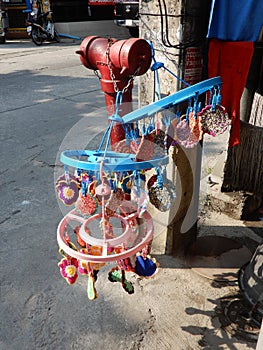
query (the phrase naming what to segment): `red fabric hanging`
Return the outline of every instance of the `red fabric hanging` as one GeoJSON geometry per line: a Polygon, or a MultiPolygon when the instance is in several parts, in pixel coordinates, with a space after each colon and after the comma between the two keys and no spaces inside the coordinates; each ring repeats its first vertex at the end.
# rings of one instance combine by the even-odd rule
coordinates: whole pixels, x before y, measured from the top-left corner
{"type": "Polygon", "coordinates": [[[222,91],[222,104],[225,108],[231,119],[232,123],[231,136],[230,134],[229,146],[231,147],[239,144],[240,120],[240,101],[246,82],[254,49],[253,42],[228,42],[215,39],[211,39],[209,44],[208,57],[208,76],[210,77],[220,76],[223,82],[222,91]]]}

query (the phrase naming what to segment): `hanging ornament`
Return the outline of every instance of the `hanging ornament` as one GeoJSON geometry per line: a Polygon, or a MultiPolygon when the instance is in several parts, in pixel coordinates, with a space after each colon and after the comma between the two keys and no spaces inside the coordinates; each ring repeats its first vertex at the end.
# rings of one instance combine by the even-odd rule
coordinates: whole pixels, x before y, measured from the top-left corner
{"type": "Polygon", "coordinates": [[[112,268],[108,275],[108,278],[110,282],[119,282],[121,283],[124,290],[129,294],[133,294],[134,292],[134,288],[131,282],[126,279],[124,270],[120,270],[119,267],[115,267],[113,268],[112,268]]]}
{"type": "Polygon", "coordinates": [[[62,152],[60,161],[67,166],[75,167],[78,176],[74,177],[67,172],[58,179],[56,185],[58,193],[65,204],[69,205],[75,201],[75,208],[65,215],[59,224],[57,232],[57,239],[63,258],[59,264],[61,274],[69,284],[74,284],[80,274],[87,276],[87,295],[90,300],[95,300],[98,296],[95,286],[99,270],[108,262],[117,262],[118,266],[110,270],[108,277],[110,281],[119,283],[128,294],[134,293],[133,284],[125,278],[128,273],[136,274],[141,278],[149,278],[154,277],[158,269],[158,263],[150,255],[150,248],[153,237],[154,227],[152,218],[147,210],[148,200],[158,209],[163,212],[169,210],[176,195],[175,185],[166,177],[165,168],[169,161],[167,153],[170,144],[173,140],[174,128],[177,140],[182,143],[186,142],[186,147],[198,142],[202,135],[195,103],[193,115],[189,114],[191,105],[188,109],[186,118],[180,121],[176,117],[176,123],[172,123],[168,109],[186,101],[191,102],[193,98],[198,98],[196,91],[203,93],[213,86],[222,84],[218,77],[187,88],[180,92],[161,98],[161,94],[158,95],[160,100],[137,111],[129,113],[121,118],[118,114],[118,108],[121,103],[122,92],[118,92],[116,98],[116,113],[109,117],[109,124],[98,149],[94,150],[69,150],[62,152]],[[115,122],[120,123],[125,131],[125,139],[110,150],[110,137],[115,122]],[[145,187],[146,179],[145,172],[149,169],[155,169],[157,174],[151,177],[145,187]],[[79,249],[70,240],[69,234],[65,228],[71,226],[70,233],[79,249]],[[139,124],[140,119],[144,123],[139,131],[139,124]],[[93,231],[99,226],[98,232],[93,231]],[[105,150],[101,149],[105,143],[105,150]]]}
{"type": "Polygon", "coordinates": [[[179,143],[180,143],[187,140],[189,138],[190,132],[190,128],[188,122],[184,119],[182,119],[176,126],[176,137],[179,143]]]}
{"type": "Polygon", "coordinates": [[[138,215],[139,219],[140,218],[144,215],[143,214],[147,209],[149,202],[148,196],[145,190],[137,186],[133,186],[131,190],[131,200],[136,203],[138,215]]]}
{"type": "Polygon", "coordinates": [[[191,133],[194,134],[194,135],[198,141],[202,140],[203,136],[203,130],[202,126],[201,117],[199,113],[196,113],[193,111],[189,113],[189,125],[191,133]]]}
{"type": "Polygon", "coordinates": [[[89,274],[87,286],[87,295],[89,299],[90,300],[94,300],[98,298],[98,294],[96,289],[95,286],[96,278],[95,278],[93,273],[91,271],[89,274]]]}
{"type": "Polygon", "coordinates": [[[142,138],[137,150],[135,160],[136,162],[140,162],[144,161],[151,160],[154,154],[154,137],[155,137],[153,133],[149,133],[142,136],[142,138]]]}
{"type": "Polygon", "coordinates": [[[70,206],[74,204],[77,201],[79,193],[79,183],[74,180],[70,179],[69,182],[62,180],[60,180],[56,186],[56,190],[58,193],[58,197],[66,206],[70,206]]]}
{"type": "Polygon", "coordinates": [[[77,241],[80,246],[80,247],[84,248],[86,247],[86,243],[81,237],[79,233],[80,228],[81,226],[79,225],[74,228],[74,233],[75,233],[77,237],[77,241]]]}
{"type": "Polygon", "coordinates": [[[65,257],[67,258],[63,258],[58,264],[59,268],[60,268],[60,272],[63,278],[70,284],[74,284],[76,281],[78,277],[78,261],[76,258],[72,257],[65,257]]]}
{"type": "Polygon", "coordinates": [[[159,188],[157,183],[155,183],[149,190],[149,197],[151,204],[153,204],[159,211],[164,212],[170,209],[171,205],[171,199],[170,194],[166,187],[159,188]]]}
{"type": "Polygon", "coordinates": [[[96,198],[94,197],[88,192],[84,196],[80,191],[79,196],[75,204],[75,206],[77,210],[81,215],[85,216],[89,216],[95,213],[98,207],[98,203],[96,198]]]}
{"type": "Polygon", "coordinates": [[[124,199],[124,195],[123,191],[119,188],[117,188],[116,191],[112,191],[109,199],[105,206],[107,216],[113,216],[115,213],[117,209],[121,204],[124,199]]]}
{"type": "Polygon", "coordinates": [[[123,178],[121,182],[121,187],[123,191],[125,194],[129,194],[131,193],[131,189],[133,184],[133,176],[131,175],[130,175],[123,177],[123,178]]]}
{"type": "Polygon", "coordinates": [[[176,189],[174,185],[171,180],[167,179],[166,174],[166,170],[164,170],[162,175],[160,169],[156,169],[157,174],[154,175],[148,180],[147,185],[150,202],[159,210],[163,212],[164,212],[170,209],[172,202],[176,197],[176,189]]]}
{"type": "Polygon", "coordinates": [[[58,177],[55,188],[58,194],[58,198],[67,206],[69,206],[73,205],[76,201],[77,200],[80,186],[80,184],[77,178],[71,174],[66,170],[65,173],[58,177]]]}
{"type": "Polygon", "coordinates": [[[229,119],[228,114],[223,106],[219,105],[215,105],[214,109],[212,105],[208,105],[201,110],[200,115],[204,133],[206,133],[212,136],[216,136],[221,134],[225,132],[231,124],[231,120],[229,119]]]}
{"type": "Polygon", "coordinates": [[[143,255],[139,254],[138,253],[136,260],[135,266],[135,270],[134,270],[137,275],[142,278],[152,277],[157,273],[157,269],[158,267],[155,259],[149,256],[149,255],[145,257],[143,255]]]}

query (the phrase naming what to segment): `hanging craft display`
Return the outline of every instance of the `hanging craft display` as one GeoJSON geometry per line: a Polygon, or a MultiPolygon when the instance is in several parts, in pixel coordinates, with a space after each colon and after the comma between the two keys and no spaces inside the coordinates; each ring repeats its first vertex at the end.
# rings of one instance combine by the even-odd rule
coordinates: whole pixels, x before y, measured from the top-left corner
{"type": "Polygon", "coordinates": [[[202,125],[203,129],[203,132],[208,134],[212,136],[216,136],[223,133],[227,130],[231,123],[231,119],[229,119],[228,114],[223,106],[217,104],[214,108],[212,105],[207,105],[209,106],[204,107],[199,114],[201,118],[202,125]]]}
{"type": "MultiPolygon", "coordinates": [[[[75,181],[78,185],[79,193],[75,204],[75,208],[64,217],[58,227],[58,242],[63,258],[59,264],[61,274],[69,284],[73,284],[77,281],[78,275],[87,275],[87,295],[90,300],[96,299],[98,295],[95,285],[100,270],[107,262],[116,261],[117,265],[109,272],[108,279],[112,282],[120,282],[124,290],[131,295],[134,291],[133,285],[125,276],[129,272],[141,278],[149,278],[154,276],[157,270],[158,263],[150,256],[150,248],[153,237],[153,226],[152,219],[147,210],[149,201],[145,181],[146,183],[145,171],[158,164],[165,167],[168,161],[168,157],[165,153],[154,158],[154,152],[145,160],[136,158],[136,154],[127,154],[108,151],[108,141],[110,137],[110,130],[113,123],[111,120],[111,124],[106,131],[107,138],[105,150],[101,150],[102,145],[97,151],[66,151],[62,153],[61,160],[66,166],[65,175],[60,176],[57,181],[58,185],[66,177],[75,181]],[[74,180],[72,175],[68,175],[68,167],[73,167],[78,175],[74,180]]],[[[140,137],[140,144],[144,138],[140,137]]],[[[133,141],[138,144],[137,139],[133,141]]]]}
{"type": "MultiPolygon", "coordinates": [[[[148,211],[149,202],[161,212],[169,210],[176,197],[176,190],[173,182],[166,177],[166,167],[169,161],[168,151],[175,139],[186,148],[195,146],[202,138],[203,132],[218,133],[216,125],[220,125],[222,131],[227,123],[223,108],[217,103],[210,108],[198,108],[198,98],[202,93],[215,89],[218,103],[221,83],[221,78],[213,78],[184,89],[132,112],[120,118],[118,110],[122,98],[121,93],[117,93],[115,114],[109,117],[109,123],[98,150],[69,150],[62,152],[60,159],[65,167],[65,172],[56,180],[56,189],[59,199],[67,206],[74,207],[60,222],[57,231],[57,239],[62,260],[58,264],[62,277],[70,284],[76,283],[79,274],[87,278],[87,296],[91,301],[99,297],[95,286],[100,271],[109,262],[115,262],[116,266],[109,271],[107,279],[117,285],[121,285],[124,291],[130,294],[134,293],[133,283],[127,279],[127,274],[131,273],[140,278],[153,278],[157,272],[158,264],[150,254],[154,231],[152,218],[148,211]],[[125,139],[114,146],[114,151],[110,150],[110,135],[115,122],[121,123],[125,132],[125,139]],[[177,107],[184,101],[188,102],[186,117],[173,121],[172,114],[168,112],[170,107],[177,107]],[[219,117],[212,128],[207,119],[211,117],[211,112],[219,117]],[[155,170],[149,179],[146,175],[148,170],[155,170]],[[68,169],[72,169],[73,176],[68,169]]],[[[155,61],[155,68],[159,67],[155,61]]]]}

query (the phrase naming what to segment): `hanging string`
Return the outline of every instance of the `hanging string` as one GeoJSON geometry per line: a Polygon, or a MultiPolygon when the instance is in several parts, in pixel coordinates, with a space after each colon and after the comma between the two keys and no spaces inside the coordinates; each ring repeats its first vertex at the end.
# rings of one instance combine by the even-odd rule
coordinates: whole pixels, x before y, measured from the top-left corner
{"type": "Polygon", "coordinates": [[[116,96],[116,100],[115,115],[110,118],[110,122],[108,127],[105,133],[104,134],[98,150],[99,151],[100,151],[104,142],[106,137],[107,137],[105,147],[104,153],[104,157],[103,159],[105,160],[107,153],[108,148],[110,143],[110,137],[114,123],[114,122],[119,121],[121,121],[121,117],[119,115],[119,105],[123,104],[122,103],[122,92],[120,91],[119,90],[116,96]]]}
{"type": "Polygon", "coordinates": [[[164,66],[163,68],[167,71],[177,79],[187,86],[191,86],[190,84],[178,76],[166,67],[164,66]]]}
{"type": "Polygon", "coordinates": [[[189,114],[192,110],[191,103],[191,99],[189,99],[188,102],[188,106],[186,112],[186,119],[185,119],[188,124],[189,122],[189,114]]]}
{"type": "Polygon", "coordinates": [[[64,165],[64,170],[66,183],[68,186],[70,182],[69,169],[67,165],[64,165]]]}
{"type": "Polygon", "coordinates": [[[193,107],[194,113],[194,118],[196,119],[197,116],[198,102],[199,95],[197,91],[194,98],[194,103],[193,107]]]}
{"type": "Polygon", "coordinates": [[[157,183],[158,189],[162,189],[163,187],[163,180],[160,168],[158,167],[156,168],[155,169],[157,177],[157,183]]]}
{"type": "Polygon", "coordinates": [[[154,89],[153,98],[153,102],[155,102],[155,98],[157,94],[158,100],[162,99],[161,98],[160,83],[159,77],[158,70],[159,69],[155,69],[154,72],[154,89]],[[156,84],[157,86],[157,91],[156,88],[156,84]]]}
{"type": "MultiPolygon", "coordinates": [[[[154,93],[155,95],[156,85],[157,82],[158,93],[158,95],[157,93],[159,99],[161,98],[160,85],[159,77],[158,72],[159,69],[162,68],[167,71],[167,72],[173,76],[178,80],[184,84],[189,87],[190,85],[190,84],[178,76],[165,66],[163,62],[157,62],[155,58],[155,51],[153,46],[151,42],[149,42],[152,52],[152,59],[154,63],[152,64],[151,69],[155,73],[154,76],[154,93]]],[[[154,95],[154,99],[153,103],[155,101],[155,97],[154,95]]]]}
{"type": "Polygon", "coordinates": [[[101,151],[101,149],[104,143],[106,137],[110,129],[110,124],[109,124],[102,138],[101,142],[99,146],[98,151],[101,151]]]}
{"type": "Polygon", "coordinates": [[[111,121],[109,126],[109,130],[105,146],[104,154],[103,159],[105,160],[107,154],[108,146],[109,148],[110,138],[111,133],[114,123],[114,121],[111,121]]]}
{"type": "MultiPolygon", "coordinates": [[[[106,236],[105,231],[106,233],[105,215],[105,197],[103,193],[101,194],[102,196],[101,205],[102,217],[101,221],[102,223],[102,227],[104,242],[106,242],[106,236]]],[[[103,175],[103,171],[104,161],[101,161],[100,168],[100,179],[102,188],[104,187],[105,183],[104,177],[103,175]]]]}

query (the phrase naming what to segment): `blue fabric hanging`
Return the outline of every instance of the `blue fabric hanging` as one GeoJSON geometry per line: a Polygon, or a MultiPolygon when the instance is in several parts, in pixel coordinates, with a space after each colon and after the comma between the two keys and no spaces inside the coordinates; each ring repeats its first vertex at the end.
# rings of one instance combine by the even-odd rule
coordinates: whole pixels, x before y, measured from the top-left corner
{"type": "Polygon", "coordinates": [[[30,11],[28,10],[32,11],[32,1],[31,0],[27,0],[25,1],[26,5],[26,10],[27,10],[30,11]]]}
{"type": "Polygon", "coordinates": [[[247,41],[254,42],[258,40],[263,24],[263,0],[212,0],[209,24],[207,38],[215,38],[227,41],[247,41]]]}

